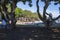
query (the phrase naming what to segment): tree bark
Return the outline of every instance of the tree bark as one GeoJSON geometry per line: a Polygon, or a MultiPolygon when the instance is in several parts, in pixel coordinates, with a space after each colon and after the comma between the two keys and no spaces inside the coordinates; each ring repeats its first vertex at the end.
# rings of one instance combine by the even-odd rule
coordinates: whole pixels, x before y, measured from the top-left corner
{"type": "Polygon", "coordinates": [[[43,21],[43,17],[41,15],[39,11],[39,4],[38,6],[39,0],[37,0],[36,3],[37,11],[39,19],[43,21]]]}
{"type": "Polygon", "coordinates": [[[53,19],[53,21],[54,21],[60,18],[60,14],[59,16],[53,19]]]}
{"type": "Polygon", "coordinates": [[[49,1],[45,1],[45,5],[43,11],[43,18],[46,22],[46,11],[49,5],[49,1]]]}
{"type": "Polygon", "coordinates": [[[15,13],[16,3],[12,2],[14,3],[11,3],[11,23],[14,28],[16,28],[16,22],[15,13]]]}
{"type": "Polygon", "coordinates": [[[5,17],[7,25],[9,25],[10,24],[8,19],[9,19],[7,8],[5,3],[4,3],[1,5],[3,9],[1,12],[6,15],[5,16],[5,17]],[[4,10],[5,13],[3,13],[4,10]]]}

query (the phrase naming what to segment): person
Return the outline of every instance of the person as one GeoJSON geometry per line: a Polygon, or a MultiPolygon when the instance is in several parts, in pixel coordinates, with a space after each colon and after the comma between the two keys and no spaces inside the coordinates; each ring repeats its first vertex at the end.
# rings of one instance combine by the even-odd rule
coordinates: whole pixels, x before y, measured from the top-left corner
{"type": "Polygon", "coordinates": [[[6,24],[7,19],[6,21],[4,14],[2,12],[2,28],[6,28],[7,22],[6,24]]]}
{"type": "Polygon", "coordinates": [[[2,26],[4,27],[5,26],[6,28],[6,22],[3,18],[2,21],[2,26]]]}
{"type": "Polygon", "coordinates": [[[52,13],[48,13],[50,14],[46,14],[49,16],[46,21],[47,21],[47,24],[50,24],[48,26],[52,25],[53,23],[52,13]]]}

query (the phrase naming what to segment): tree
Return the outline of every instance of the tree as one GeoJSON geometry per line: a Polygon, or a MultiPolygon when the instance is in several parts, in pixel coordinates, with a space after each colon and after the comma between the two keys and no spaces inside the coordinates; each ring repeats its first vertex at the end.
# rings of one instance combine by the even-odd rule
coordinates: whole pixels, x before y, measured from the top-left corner
{"type": "Polygon", "coordinates": [[[16,8],[15,10],[15,14],[16,16],[14,17],[18,18],[24,14],[22,12],[24,11],[20,8],[16,8]]]}
{"type": "Polygon", "coordinates": [[[29,17],[27,18],[31,17],[32,13],[31,11],[25,10],[23,12],[24,17],[29,17]]]}
{"type": "Polygon", "coordinates": [[[29,18],[31,19],[33,18],[37,20],[38,20],[38,16],[37,13],[34,13],[28,10],[25,10],[21,13],[23,13],[23,17],[30,19],[29,18]],[[33,17],[33,15],[34,15],[34,16],[33,17]]]}
{"type": "MultiPolygon", "coordinates": [[[[48,22],[47,17],[46,15],[49,15],[50,18],[50,15],[48,13],[46,13],[46,11],[48,7],[51,3],[49,2],[54,1],[54,2],[57,2],[59,4],[60,1],[59,0],[41,0],[42,2],[44,2],[45,5],[44,5],[44,9],[43,9],[43,17],[40,15],[40,12],[39,12],[39,4],[38,3],[39,3],[39,0],[36,1],[36,6],[37,6],[37,12],[40,19],[46,24],[46,26],[51,26],[49,25],[50,23],[50,22],[46,24],[46,22],[48,22]],[[58,1],[58,2],[57,1],[58,1]]],[[[56,18],[55,19],[52,19],[52,22],[58,19],[58,18],[60,18],[60,15],[56,18]]]]}
{"type": "MultiPolygon", "coordinates": [[[[15,12],[15,10],[17,2],[21,1],[21,3],[22,1],[25,5],[26,1],[30,3],[28,4],[31,8],[32,4],[31,6],[32,1],[30,0],[0,0],[0,12],[3,13],[2,11],[6,12],[3,14],[7,14],[6,15],[8,18],[8,14],[9,12],[11,16],[11,20],[10,18],[12,26],[15,27],[16,23],[15,12]],[[9,4],[10,4],[11,10],[11,12],[6,11],[9,9],[5,6],[9,4]],[[2,8],[1,9],[1,7],[2,7],[2,8]]],[[[8,22],[8,21],[7,20],[7,22],[8,22]]]]}

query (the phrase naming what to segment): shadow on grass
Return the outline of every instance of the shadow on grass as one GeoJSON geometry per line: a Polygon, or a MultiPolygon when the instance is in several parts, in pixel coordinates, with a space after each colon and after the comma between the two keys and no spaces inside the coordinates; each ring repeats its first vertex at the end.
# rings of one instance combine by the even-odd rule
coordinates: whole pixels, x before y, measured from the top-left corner
{"type": "MultiPolygon", "coordinates": [[[[46,27],[41,27],[37,26],[36,28],[36,26],[28,25],[17,25],[17,28],[15,29],[3,29],[1,30],[0,28],[0,40],[59,40],[60,38],[59,34],[60,36],[60,32],[54,32],[52,29],[54,28],[46,29],[46,27]]],[[[11,27],[12,27],[12,26],[11,25],[11,27]]]]}

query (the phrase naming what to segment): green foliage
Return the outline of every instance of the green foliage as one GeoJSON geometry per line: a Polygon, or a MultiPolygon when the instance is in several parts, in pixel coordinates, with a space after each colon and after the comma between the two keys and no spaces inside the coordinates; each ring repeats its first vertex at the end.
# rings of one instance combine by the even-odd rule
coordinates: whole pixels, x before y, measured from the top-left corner
{"type": "Polygon", "coordinates": [[[16,8],[15,11],[16,16],[14,17],[19,17],[23,15],[22,13],[22,9],[18,8],[16,8]]]}
{"type": "Polygon", "coordinates": [[[32,12],[28,10],[24,10],[23,13],[24,13],[24,17],[32,18],[36,18],[37,20],[38,17],[37,13],[32,13],[32,12]]]}
{"type": "Polygon", "coordinates": [[[33,18],[38,20],[38,16],[37,13],[32,13],[31,11],[27,10],[23,10],[20,8],[16,8],[15,10],[16,18],[22,17],[29,18],[33,18]]]}
{"type": "Polygon", "coordinates": [[[34,13],[33,12],[32,17],[37,18],[38,18],[38,17],[37,13],[34,13]],[[34,16],[33,17],[33,15],[34,15],[34,16]]]}
{"type": "Polygon", "coordinates": [[[32,12],[27,10],[25,10],[23,11],[24,17],[30,17],[32,14],[32,12]]]}
{"type": "Polygon", "coordinates": [[[11,12],[11,8],[9,3],[8,5],[6,5],[8,9],[8,10],[6,11],[11,12]]]}

